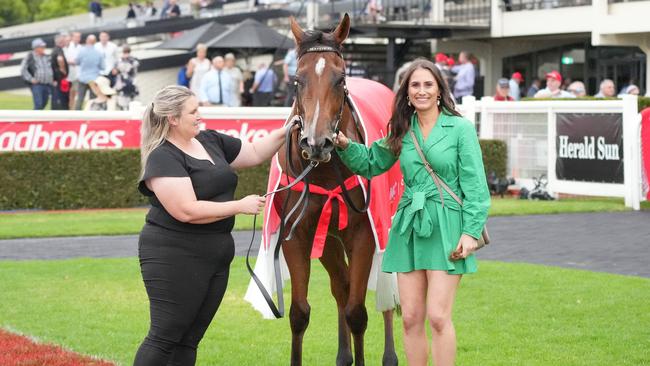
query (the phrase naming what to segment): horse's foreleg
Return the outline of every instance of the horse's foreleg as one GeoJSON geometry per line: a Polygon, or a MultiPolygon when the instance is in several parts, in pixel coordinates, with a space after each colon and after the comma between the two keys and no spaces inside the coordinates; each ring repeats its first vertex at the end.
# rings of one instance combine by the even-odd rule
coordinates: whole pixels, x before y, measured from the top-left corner
{"type": "Polygon", "coordinates": [[[328,237],[324,251],[320,260],[329,275],[332,294],[336,300],[338,313],[338,351],[336,361],[336,366],[348,366],[352,365],[353,359],[352,357],[350,332],[345,315],[345,308],[348,299],[349,285],[348,270],[345,261],[345,256],[343,248],[339,240],[331,237],[328,237]]]}
{"type": "Polygon", "coordinates": [[[374,250],[374,243],[371,243],[372,237],[370,233],[358,236],[362,238],[368,238],[365,240],[357,240],[351,245],[352,247],[349,263],[350,271],[350,289],[348,301],[345,310],[346,319],[352,334],[354,344],[355,366],[361,366],[365,365],[364,350],[364,334],[367,327],[368,316],[365,304],[365,300],[369,275],[371,267],[374,250]]]}
{"type": "Polygon", "coordinates": [[[393,323],[393,310],[388,310],[383,312],[385,338],[384,355],[383,353],[382,364],[384,366],[398,366],[398,359],[396,353],[394,344],[393,323]]]}
{"type": "Polygon", "coordinates": [[[307,298],[308,286],[310,271],[309,253],[300,247],[300,243],[296,241],[287,241],[283,246],[283,252],[290,272],[292,296],[289,316],[292,333],[291,366],[302,366],[302,349],[303,337],[309,323],[310,313],[310,307],[307,298]]]}

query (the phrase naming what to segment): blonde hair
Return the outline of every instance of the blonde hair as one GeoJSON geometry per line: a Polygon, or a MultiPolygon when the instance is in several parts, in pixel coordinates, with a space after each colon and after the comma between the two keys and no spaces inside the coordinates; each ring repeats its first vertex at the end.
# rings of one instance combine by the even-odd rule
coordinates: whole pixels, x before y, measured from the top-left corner
{"type": "Polygon", "coordinates": [[[183,86],[171,85],[159,91],[155,96],[153,102],[148,105],[142,118],[141,131],[141,168],[140,179],[144,177],[144,172],[148,157],[154,149],[162,144],[169,133],[170,128],[169,121],[169,117],[180,117],[185,103],[188,99],[194,95],[189,89],[183,86]]]}

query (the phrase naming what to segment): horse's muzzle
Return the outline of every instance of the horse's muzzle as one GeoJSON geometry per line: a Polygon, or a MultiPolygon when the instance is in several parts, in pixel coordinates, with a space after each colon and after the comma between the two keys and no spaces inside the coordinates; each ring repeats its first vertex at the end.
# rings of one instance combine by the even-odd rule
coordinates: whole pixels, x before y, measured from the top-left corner
{"type": "Polygon", "coordinates": [[[308,139],[308,137],[303,137],[300,141],[301,155],[303,159],[308,160],[326,163],[330,161],[331,157],[331,153],[334,148],[333,140],[329,137],[323,137],[315,139],[308,139]]]}

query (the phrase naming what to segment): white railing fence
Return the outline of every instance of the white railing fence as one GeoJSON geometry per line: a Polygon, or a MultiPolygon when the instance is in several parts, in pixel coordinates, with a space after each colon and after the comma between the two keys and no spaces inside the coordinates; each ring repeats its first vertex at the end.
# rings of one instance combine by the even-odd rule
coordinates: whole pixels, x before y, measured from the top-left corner
{"type": "Polygon", "coordinates": [[[467,118],[476,124],[480,138],[503,140],[508,146],[507,174],[524,186],[531,186],[533,178],[545,173],[549,181],[549,189],[555,193],[597,196],[624,197],[626,206],[638,210],[642,196],[640,117],[636,96],[626,96],[618,100],[604,100],[582,101],[573,100],[498,102],[487,96],[478,101],[473,97],[465,97],[458,109],[467,118]],[[622,165],[621,179],[604,176],[600,178],[558,178],[558,170],[564,175],[575,175],[575,170],[580,170],[581,163],[606,170],[613,164],[622,165]],[[558,137],[558,122],[564,127],[567,120],[569,125],[583,121],[577,135],[558,137]],[[604,128],[612,133],[607,136],[599,136],[604,128]],[[568,174],[562,169],[573,169],[568,174]],[[558,151],[558,141],[562,145],[558,151]],[[613,156],[607,155],[610,149],[613,156]],[[603,126],[606,122],[612,126],[603,126]],[[583,123],[590,120],[594,122],[583,123]]]}

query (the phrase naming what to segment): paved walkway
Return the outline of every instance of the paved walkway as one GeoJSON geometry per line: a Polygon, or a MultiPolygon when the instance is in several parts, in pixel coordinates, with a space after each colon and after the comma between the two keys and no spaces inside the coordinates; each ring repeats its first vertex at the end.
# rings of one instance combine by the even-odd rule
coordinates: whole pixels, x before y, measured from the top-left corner
{"type": "MultiPolygon", "coordinates": [[[[650,277],[650,212],[568,214],[491,218],[488,224],[493,243],[479,252],[479,258],[511,262],[524,262],[646,277],[650,277]]],[[[107,258],[112,257],[131,257],[137,255],[137,236],[113,236],[111,237],[89,237],[0,240],[0,260],[57,259],[80,257],[107,258]]],[[[235,232],[236,255],[245,255],[249,244],[252,232],[235,232]]],[[[260,237],[258,233],[255,240],[254,253],[256,255],[260,237]]]]}

